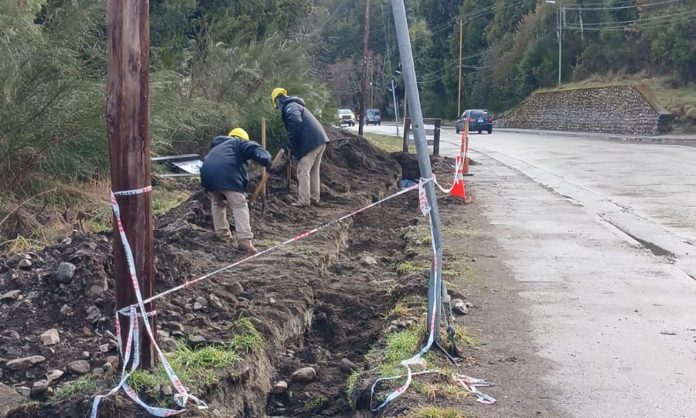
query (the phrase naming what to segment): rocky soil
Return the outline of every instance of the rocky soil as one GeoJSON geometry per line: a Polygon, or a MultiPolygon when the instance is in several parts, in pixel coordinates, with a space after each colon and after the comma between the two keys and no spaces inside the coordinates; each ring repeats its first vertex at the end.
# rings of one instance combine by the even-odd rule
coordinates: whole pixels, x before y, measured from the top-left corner
{"type": "MultiPolygon", "coordinates": [[[[397,275],[395,265],[409,257],[402,231],[408,225],[425,221],[419,213],[415,194],[408,194],[264,257],[227,271],[157,302],[158,339],[164,350],[174,350],[177,339],[195,347],[220,344],[230,338],[230,326],[240,318],[249,318],[263,337],[263,348],[248,353],[230,369],[214,371],[220,376],[219,382],[196,394],[211,405],[208,411],[191,410],[188,416],[356,416],[345,395],[347,374],[364,364],[364,355],[386,329],[385,314],[396,302],[411,294],[424,295],[426,278],[423,274],[397,275]]],[[[114,293],[111,236],[76,233],[41,251],[16,255],[0,262],[0,399],[2,404],[17,405],[20,399],[33,400],[8,412],[11,417],[43,416],[48,417],[86,416],[94,394],[107,392],[118,376],[119,361],[114,332],[114,293]],[[82,376],[90,376],[96,382],[96,393],[80,393],[58,399],[56,392],[82,376]]],[[[270,182],[268,198],[252,207],[252,225],[259,248],[266,248],[398,190],[403,168],[411,177],[418,177],[415,157],[393,156],[375,148],[361,138],[330,128],[331,141],[322,164],[322,207],[299,210],[288,205],[297,190],[287,192],[285,179],[277,174],[270,182]]],[[[214,240],[208,200],[202,191],[195,191],[189,200],[156,221],[157,293],[230,263],[243,256],[232,245],[214,240]]],[[[145,416],[144,412],[119,396],[105,402],[99,416],[145,416]]],[[[452,164],[439,158],[434,161],[435,172],[450,173],[452,164]]],[[[443,199],[443,205],[461,205],[457,200],[443,199]]],[[[163,394],[172,389],[161,387],[163,394]]]]}

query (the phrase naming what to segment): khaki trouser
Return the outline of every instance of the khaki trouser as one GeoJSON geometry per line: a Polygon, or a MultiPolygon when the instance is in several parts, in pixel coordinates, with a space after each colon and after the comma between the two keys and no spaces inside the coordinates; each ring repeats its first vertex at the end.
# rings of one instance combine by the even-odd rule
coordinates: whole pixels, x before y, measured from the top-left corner
{"type": "Polygon", "coordinates": [[[299,160],[297,169],[297,173],[299,185],[299,203],[305,205],[310,205],[310,200],[317,203],[320,201],[320,169],[322,157],[327,144],[322,144],[310,152],[299,160]]]}
{"type": "Polygon", "coordinates": [[[250,219],[246,196],[244,193],[225,190],[215,190],[208,193],[211,199],[211,209],[215,234],[221,237],[231,237],[226,209],[228,203],[232,212],[234,218],[237,241],[252,239],[253,235],[250,224],[250,219]]]}

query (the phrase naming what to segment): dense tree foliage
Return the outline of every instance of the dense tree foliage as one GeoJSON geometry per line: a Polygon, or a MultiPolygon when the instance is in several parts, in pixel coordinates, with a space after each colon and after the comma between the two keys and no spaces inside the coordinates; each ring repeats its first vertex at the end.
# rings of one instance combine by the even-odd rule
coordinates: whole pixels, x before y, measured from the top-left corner
{"type": "MultiPolygon", "coordinates": [[[[260,117],[271,120],[271,138],[280,143],[283,132],[268,100],[268,92],[279,84],[304,97],[312,108],[329,120],[336,106],[357,108],[362,70],[362,43],[366,0],[150,0],[152,135],[156,152],[184,152],[199,149],[213,135],[239,125],[257,135],[260,117]]],[[[558,25],[560,20],[563,43],[562,68],[564,82],[611,73],[665,75],[682,84],[696,81],[696,0],[556,0],[553,4],[536,0],[406,0],[407,9],[423,107],[427,116],[454,117],[456,112],[458,73],[461,63],[463,107],[487,107],[496,111],[511,107],[536,89],[555,86],[558,75],[558,25]],[[459,21],[463,27],[463,59],[459,62],[459,21]]],[[[106,45],[105,2],[92,0],[6,0],[0,6],[0,151],[7,156],[0,164],[0,185],[14,189],[21,184],[33,186],[18,189],[28,194],[49,178],[88,179],[103,174],[107,166],[104,102],[106,45]]],[[[371,0],[368,75],[368,107],[380,107],[388,116],[393,110],[390,82],[394,78],[399,104],[403,106],[403,86],[390,1],[371,0]]]]}
{"type": "MultiPolygon", "coordinates": [[[[611,74],[637,74],[666,76],[682,84],[696,81],[696,0],[556,0],[552,3],[535,0],[415,0],[406,2],[423,107],[426,114],[452,118],[456,112],[457,82],[459,58],[459,21],[463,22],[463,81],[462,96],[464,107],[486,107],[496,110],[508,109],[536,89],[555,86],[558,76],[558,13],[560,13],[563,39],[562,72],[564,82],[611,74]]],[[[324,31],[329,43],[322,45],[324,63],[351,62],[353,71],[345,77],[360,77],[360,39],[365,1],[346,2],[339,0],[326,0],[318,3],[333,11],[331,24],[324,31]]],[[[398,59],[389,0],[372,1],[370,48],[375,58],[391,61],[393,67],[383,66],[385,73],[374,77],[388,83],[398,59]]],[[[353,94],[352,101],[357,102],[357,84],[351,92],[337,91],[338,95],[353,94]]],[[[389,91],[383,91],[383,107],[388,108],[389,91]]]]}

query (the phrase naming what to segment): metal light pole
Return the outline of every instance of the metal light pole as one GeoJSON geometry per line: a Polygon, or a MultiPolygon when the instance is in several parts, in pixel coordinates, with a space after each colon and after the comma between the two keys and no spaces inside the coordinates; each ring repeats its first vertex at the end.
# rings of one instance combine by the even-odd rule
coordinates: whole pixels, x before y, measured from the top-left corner
{"type": "MultiPolygon", "coordinates": [[[[421,176],[426,179],[432,178],[432,173],[429,156],[429,152],[425,136],[425,132],[414,63],[408,29],[405,6],[403,0],[392,0],[392,6],[406,90],[406,95],[409,100],[412,125],[421,176]]],[[[440,217],[433,182],[429,181],[424,185],[427,201],[431,208],[430,214],[433,231],[433,243],[435,255],[428,293],[428,318],[432,317],[432,309],[435,308],[435,329],[431,330],[430,322],[428,322],[428,332],[434,331],[434,344],[439,347],[439,332],[442,301],[446,294],[441,275],[441,262],[442,258],[440,217]],[[435,283],[440,283],[439,289],[435,287],[435,283]]]]}
{"type": "Polygon", "coordinates": [[[399,123],[400,125],[399,116],[399,109],[397,105],[396,99],[395,88],[395,81],[393,77],[392,76],[391,83],[391,90],[393,97],[393,102],[395,115],[396,123],[396,135],[399,136],[399,123]]]}

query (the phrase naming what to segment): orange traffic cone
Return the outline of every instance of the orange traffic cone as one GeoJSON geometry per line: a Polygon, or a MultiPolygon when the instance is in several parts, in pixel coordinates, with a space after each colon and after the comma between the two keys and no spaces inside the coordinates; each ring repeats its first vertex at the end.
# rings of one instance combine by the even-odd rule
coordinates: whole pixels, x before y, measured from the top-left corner
{"type": "Polygon", "coordinates": [[[466,204],[473,202],[472,198],[466,195],[466,188],[463,177],[463,172],[464,166],[460,163],[462,160],[458,158],[455,160],[457,161],[456,166],[457,164],[456,180],[450,192],[450,196],[458,197],[463,199],[466,204]]]}

